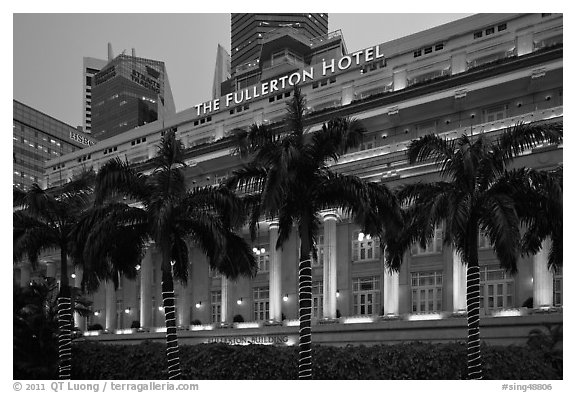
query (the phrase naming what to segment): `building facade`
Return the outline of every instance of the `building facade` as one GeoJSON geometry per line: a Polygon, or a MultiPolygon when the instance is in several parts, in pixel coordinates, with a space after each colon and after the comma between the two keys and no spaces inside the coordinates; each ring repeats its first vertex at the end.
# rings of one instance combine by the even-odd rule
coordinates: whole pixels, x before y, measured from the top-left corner
{"type": "MultiPolygon", "coordinates": [[[[144,173],[150,173],[155,147],[166,129],[174,129],[185,146],[186,178],[190,186],[216,185],[241,164],[229,131],[256,123],[280,126],[293,85],[298,84],[306,97],[308,108],[306,123],[312,133],[333,116],[352,116],[362,121],[368,130],[360,147],[343,156],[332,168],[338,172],[357,175],[367,181],[384,183],[390,187],[438,177],[434,164],[409,165],[405,153],[408,142],[430,132],[452,139],[462,134],[499,133],[518,122],[561,122],[563,117],[563,18],[561,14],[480,14],[354,52],[347,52],[341,34],[329,34],[315,47],[317,40],[306,41],[292,31],[274,32],[263,40],[257,78],[250,84],[176,114],[162,125],[158,121],[108,139],[86,150],[91,158],[86,162],[96,170],[113,156],[125,157],[144,173]],[[285,51],[278,67],[268,67],[283,46],[285,51]],[[292,61],[300,55],[303,61],[292,61]]],[[[424,249],[415,244],[398,273],[390,273],[384,266],[377,238],[369,238],[340,211],[325,211],[320,218],[324,224],[317,243],[318,259],[313,265],[313,319],[317,324],[327,320],[371,322],[392,318],[431,319],[460,314],[465,308],[465,270],[456,254],[442,243],[443,228],[437,228],[434,238],[424,249]]],[[[254,246],[259,268],[256,277],[232,282],[210,270],[205,256],[191,243],[189,285],[176,285],[177,324],[189,330],[194,323],[210,329],[232,322],[236,314],[257,327],[276,320],[290,323],[298,318],[297,283],[298,238],[295,232],[279,251],[274,249],[278,223],[261,221],[256,240],[251,241],[246,229],[243,234],[254,246]]],[[[481,235],[479,243],[481,274],[481,315],[487,321],[500,315],[520,315],[532,302],[534,311],[562,308],[562,275],[546,269],[546,245],[541,253],[519,260],[519,271],[514,277],[502,269],[486,238],[481,235]]],[[[98,323],[109,330],[129,328],[134,320],[150,330],[164,324],[160,283],[160,258],[152,244],[141,263],[136,281],[123,280],[119,289],[104,284],[94,296],[94,316],[89,323],[98,323]]],[[[543,146],[518,159],[517,165],[549,170],[562,163],[562,146],[543,146]]],[[[78,152],[51,160],[46,166],[45,180],[49,186],[59,179],[54,167],[66,165],[65,177],[72,177],[79,168],[78,152]]]]}
{"type": "Polygon", "coordinates": [[[76,128],[69,125],[20,102],[13,99],[13,186],[21,190],[25,190],[34,183],[43,184],[44,178],[45,161],[94,145],[95,140],[76,128]]]}
{"type": "Polygon", "coordinates": [[[319,37],[328,33],[328,14],[313,14],[309,13],[291,14],[287,13],[281,14],[270,14],[238,13],[236,14],[231,14],[231,67],[233,69],[245,63],[255,61],[260,58],[260,53],[263,37],[271,31],[286,27],[297,29],[300,33],[309,38],[319,37]]]}
{"type": "Polygon", "coordinates": [[[82,97],[83,119],[83,131],[88,134],[91,134],[92,126],[92,82],[95,76],[107,63],[108,61],[90,57],[83,57],[82,86],[82,97]]]}
{"type": "Polygon", "coordinates": [[[121,54],[109,62],[92,78],[91,97],[91,134],[98,140],[106,139],[143,125],[175,114],[175,107],[165,65],[159,61],[121,54]]]}

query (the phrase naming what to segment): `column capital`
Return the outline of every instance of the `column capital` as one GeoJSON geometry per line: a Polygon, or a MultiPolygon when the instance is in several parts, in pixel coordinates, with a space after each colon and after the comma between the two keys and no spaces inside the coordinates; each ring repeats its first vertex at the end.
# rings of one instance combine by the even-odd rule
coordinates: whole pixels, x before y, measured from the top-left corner
{"type": "Polygon", "coordinates": [[[333,220],[337,221],[341,219],[341,217],[336,210],[325,210],[320,213],[324,222],[331,220],[333,220]]]}

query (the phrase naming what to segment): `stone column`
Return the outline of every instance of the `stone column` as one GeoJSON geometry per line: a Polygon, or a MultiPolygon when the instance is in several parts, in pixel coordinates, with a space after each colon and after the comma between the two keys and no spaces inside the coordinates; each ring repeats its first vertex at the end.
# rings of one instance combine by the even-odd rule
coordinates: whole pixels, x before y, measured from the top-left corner
{"type": "Polygon", "coordinates": [[[106,324],[105,329],[112,331],[112,330],[116,329],[116,316],[117,318],[116,309],[116,292],[113,281],[107,280],[105,286],[106,284],[106,324]]]}
{"type": "Polygon", "coordinates": [[[453,254],[453,294],[453,312],[465,312],[467,309],[466,290],[466,286],[467,270],[465,265],[463,264],[459,253],[458,254],[454,249],[453,254]]]}
{"type": "Polygon", "coordinates": [[[276,245],[278,237],[278,222],[271,222],[269,226],[269,242],[270,240],[269,249],[270,264],[269,285],[270,307],[270,319],[277,321],[282,321],[282,305],[281,268],[282,264],[281,255],[281,250],[276,250],[276,245]]]}
{"type": "Polygon", "coordinates": [[[527,54],[532,53],[534,49],[534,39],[533,34],[532,32],[528,32],[526,33],[518,36],[517,39],[517,43],[516,47],[517,51],[517,55],[520,56],[527,54]]]}
{"type": "Polygon", "coordinates": [[[396,91],[406,88],[407,84],[407,73],[406,69],[398,69],[393,71],[393,76],[394,84],[393,88],[395,92],[396,91]]]}
{"type": "Polygon", "coordinates": [[[323,272],[323,317],[332,319],[336,319],[337,300],[336,296],[337,290],[337,271],[336,232],[336,223],[338,219],[338,215],[334,212],[330,212],[323,215],[324,227],[324,249],[323,272]]]}
{"type": "Polygon", "coordinates": [[[31,266],[29,262],[25,261],[20,264],[20,286],[24,288],[28,287],[30,284],[31,266]]]}
{"type": "Polygon", "coordinates": [[[140,273],[140,326],[148,328],[152,327],[152,313],[157,311],[152,309],[152,272],[153,268],[152,247],[148,247],[145,255],[141,262],[140,273]]]}
{"type": "MultiPolygon", "coordinates": [[[[78,313],[74,311],[74,316],[75,326],[79,328],[81,332],[86,330],[86,318],[78,313]]],[[[83,276],[83,270],[80,266],[76,266],[75,269],[75,274],[76,276],[74,280],[74,287],[80,289],[81,287],[82,280],[83,276]]],[[[80,293],[79,289],[77,293],[80,293]]]]}
{"type": "Polygon", "coordinates": [[[547,238],[542,244],[542,248],[533,258],[533,308],[535,309],[543,307],[549,307],[553,306],[553,273],[548,267],[548,255],[550,251],[551,241],[547,238]]]}
{"type": "Polygon", "coordinates": [[[228,317],[229,297],[229,281],[223,274],[221,277],[221,322],[226,323],[231,322],[228,317]]]}
{"type": "Polygon", "coordinates": [[[184,285],[178,281],[175,281],[175,290],[178,294],[177,315],[177,327],[190,327],[190,295],[188,291],[188,285],[184,285]]]}
{"type": "Polygon", "coordinates": [[[384,285],[384,297],[383,302],[384,314],[385,316],[398,315],[399,313],[399,272],[391,271],[388,268],[384,267],[383,277],[384,277],[383,283],[384,285]]]}

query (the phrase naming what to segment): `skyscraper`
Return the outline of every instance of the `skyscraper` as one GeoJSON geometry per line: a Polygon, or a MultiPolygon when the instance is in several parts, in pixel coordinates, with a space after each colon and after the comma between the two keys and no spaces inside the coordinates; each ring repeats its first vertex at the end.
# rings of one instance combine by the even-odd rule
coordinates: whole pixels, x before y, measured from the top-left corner
{"type": "Polygon", "coordinates": [[[132,56],[122,54],[110,61],[93,77],[91,90],[92,98],[91,104],[92,116],[92,135],[99,140],[109,138],[134,128],[157,120],[175,113],[175,107],[169,82],[164,62],[136,57],[133,52],[132,56]]]}
{"type": "Polygon", "coordinates": [[[91,57],[83,57],[83,71],[82,96],[83,118],[83,128],[84,132],[90,134],[92,126],[92,81],[95,75],[107,64],[106,60],[99,59],[91,57]]]}
{"type": "Polygon", "coordinates": [[[221,84],[229,79],[231,75],[231,61],[230,54],[219,44],[217,48],[216,60],[215,67],[213,83],[212,95],[213,99],[219,98],[222,95],[221,84]]]}
{"type": "MultiPolygon", "coordinates": [[[[67,124],[13,99],[13,186],[22,190],[26,189],[34,183],[42,183],[44,175],[44,162],[49,160],[94,144],[95,142],[90,136],[67,124]]],[[[63,166],[53,170],[60,170],[63,166]]]]}
{"type": "Polygon", "coordinates": [[[265,34],[273,30],[284,27],[291,27],[298,30],[302,34],[309,38],[317,37],[328,33],[328,14],[324,13],[260,14],[245,14],[231,14],[231,66],[233,71],[239,66],[245,63],[259,58],[262,40],[265,34]]]}

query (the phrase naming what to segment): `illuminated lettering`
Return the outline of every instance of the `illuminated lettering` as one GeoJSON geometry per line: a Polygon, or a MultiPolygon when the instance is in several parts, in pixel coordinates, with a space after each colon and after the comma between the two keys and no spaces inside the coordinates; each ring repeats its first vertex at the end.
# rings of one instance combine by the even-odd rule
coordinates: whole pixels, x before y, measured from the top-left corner
{"type": "MultiPolygon", "coordinates": [[[[314,80],[314,67],[310,67],[309,69],[305,69],[265,82],[260,83],[260,86],[255,85],[236,92],[226,94],[225,99],[225,106],[228,107],[233,104],[238,105],[250,100],[273,93],[279,90],[305,82],[314,80]]],[[[347,70],[353,63],[357,66],[362,63],[385,57],[380,51],[380,46],[375,46],[364,50],[356,52],[350,55],[343,56],[339,60],[331,59],[327,62],[323,59],[322,64],[322,76],[326,76],[328,72],[336,73],[336,63],[339,71],[347,70]]],[[[149,77],[141,73],[136,70],[132,70],[132,79],[137,83],[154,90],[159,91],[160,84],[149,77]]],[[[220,98],[215,100],[194,106],[198,116],[206,113],[220,110],[220,98]]],[[[108,68],[101,76],[114,73],[114,68],[108,68]]]]}
{"type": "Polygon", "coordinates": [[[312,66],[309,71],[303,70],[303,74],[302,81],[305,83],[308,77],[311,81],[312,80],[314,79],[314,69],[312,66]]]}
{"type": "Polygon", "coordinates": [[[333,59],[331,59],[329,66],[327,66],[325,61],[323,61],[323,71],[322,75],[325,76],[326,74],[327,69],[330,69],[332,73],[334,73],[335,67],[335,60],[333,59]]]}
{"type": "Polygon", "coordinates": [[[274,93],[273,92],[278,90],[277,83],[279,82],[276,80],[271,80],[270,83],[270,93],[274,93]]]}
{"type": "Polygon", "coordinates": [[[239,104],[243,101],[244,97],[244,90],[240,91],[240,98],[238,98],[238,92],[235,92],[234,95],[234,100],[235,104],[239,104]]]}
{"type": "Polygon", "coordinates": [[[365,59],[367,62],[373,60],[373,48],[367,48],[365,52],[365,59]]]}
{"type": "Polygon", "coordinates": [[[292,86],[299,83],[301,78],[299,73],[296,72],[291,75],[290,74],[289,80],[289,84],[292,86]],[[294,83],[293,78],[293,77],[297,77],[297,79],[294,83]]]}
{"type": "Polygon", "coordinates": [[[345,56],[341,58],[338,63],[338,67],[340,70],[344,70],[348,68],[351,64],[351,57],[349,56],[345,56]],[[346,61],[346,65],[343,65],[343,62],[346,61]]]}
{"type": "Polygon", "coordinates": [[[268,92],[268,82],[264,82],[263,84],[262,82],[261,88],[261,92],[262,96],[266,95],[268,92]]]}
{"type": "Polygon", "coordinates": [[[233,93],[228,93],[226,96],[226,107],[229,107],[230,103],[231,102],[233,97],[233,93]]]}

